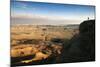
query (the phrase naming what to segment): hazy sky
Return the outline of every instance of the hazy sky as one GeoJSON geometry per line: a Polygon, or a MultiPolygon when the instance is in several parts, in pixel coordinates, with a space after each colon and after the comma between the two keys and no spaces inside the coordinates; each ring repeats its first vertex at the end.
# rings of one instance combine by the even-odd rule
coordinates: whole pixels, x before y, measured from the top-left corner
{"type": "Polygon", "coordinates": [[[67,5],[63,4],[53,4],[49,3],[33,2],[17,1],[12,1],[11,4],[11,23],[14,24],[21,24],[19,23],[25,24],[23,23],[28,24],[28,23],[31,24],[29,23],[33,24],[31,23],[36,24],[68,24],[73,23],[71,24],[76,23],[76,24],[81,23],[79,22],[85,20],[89,17],[90,19],[94,19],[95,17],[95,7],[93,6],[87,6],[79,5],[65,4],[67,5]]]}

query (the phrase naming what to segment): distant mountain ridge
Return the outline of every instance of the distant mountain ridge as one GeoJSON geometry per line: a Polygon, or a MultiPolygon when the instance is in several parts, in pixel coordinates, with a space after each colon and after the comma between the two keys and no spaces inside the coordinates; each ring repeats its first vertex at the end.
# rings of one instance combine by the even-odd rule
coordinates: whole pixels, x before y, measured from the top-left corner
{"type": "Polygon", "coordinates": [[[17,24],[28,24],[41,25],[63,25],[67,24],[65,25],[70,24],[80,24],[82,22],[79,20],[75,20],[61,19],[53,19],[47,18],[49,19],[43,18],[27,18],[21,17],[23,18],[17,17],[11,17],[11,23],[12,25],[17,24]]]}

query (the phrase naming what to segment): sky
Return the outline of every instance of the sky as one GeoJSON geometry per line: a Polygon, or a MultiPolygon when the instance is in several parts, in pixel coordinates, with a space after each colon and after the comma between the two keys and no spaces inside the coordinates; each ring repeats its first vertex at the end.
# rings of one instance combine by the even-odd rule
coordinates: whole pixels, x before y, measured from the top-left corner
{"type": "Polygon", "coordinates": [[[66,4],[49,3],[35,2],[18,1],[17,1],[11,1],[11,23],[14,24],[78,24],[82,21],[87,20],[88,16],[91,19],[95,19],[95,6],[80,5],[66,4]]]}

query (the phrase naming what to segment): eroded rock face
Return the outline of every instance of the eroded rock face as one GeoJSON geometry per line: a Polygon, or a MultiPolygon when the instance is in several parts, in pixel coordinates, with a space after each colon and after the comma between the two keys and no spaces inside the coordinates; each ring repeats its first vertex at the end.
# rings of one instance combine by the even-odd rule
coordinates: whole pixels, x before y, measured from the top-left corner
{"type": "Polygon", "coordinates": [[[18,57],[30,55],[34,54],[40,50],[37,49],[33,47],[35,46],[29,45],[20,45],[12,47],[11,52],[11,57],[18,57]]]}
{"type": "Polygon", "coordinates": [[[47,59],[51,56],[56,56],[60,54],[61,54],[61,52],[62,46],[60,45],[54,44],[48,45],[47,43],[41,44],[43,43],[35,45],[30,44],[32,45],[28,44],[30,45],[26,44],[28,45],[24,45],[22,44],[17,46],[13,46],[11,50],[11,57],[14,59],[12,60],[16,59],[16,62],[27,63],[29,63],[35,61],[40,61],[41,59],[41,61],[45,59],[47,59]],[[28,60],[28,56],[29,57],[31,56],[31,60],[30,58],[28,60]]]}
{"type": "Polygon", "coordinates": [[[95,59],[95,20],[88,20],[83,22],[82,22],[79,27],[79,34],[78,34],[74,36],[73,37],[69,42],[67,45],[65,42],[64,47],[64,48],[62,52],[63,53],[62,56],[62,62],[73,62],[88,61],[94,61],[95,59]]]}

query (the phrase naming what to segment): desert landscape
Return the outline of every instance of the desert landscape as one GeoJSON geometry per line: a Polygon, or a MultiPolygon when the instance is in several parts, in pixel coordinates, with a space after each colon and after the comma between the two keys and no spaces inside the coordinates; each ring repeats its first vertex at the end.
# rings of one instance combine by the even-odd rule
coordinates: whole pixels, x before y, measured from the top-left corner
{"type": "Polygon", "coordinates": [[[15,1],[11,1],[11,42],[10,57],[11,55],[11,66],[18,66],[35,65],[50,64],[75,62],[88,61],[94,61],[95,59],[95,18],[95,6],[82,5],[68,4],[47,3],[41,2],[17,1],[13,0],[15,1]]]}
{"type": "Polygon", "coordinates": [[[78,34],[78,25],[61,25],[63,26],[57,25],[13,25],[11,28],[11,54],[12,61],[14,64],[21,63],[28,63],[37,61],[41,61],[45,59],[48,59],[52,57],[59,57],[61,53],[61,51],[63,47],[63,43],[71,39],[74,35],[78,34]]]}

